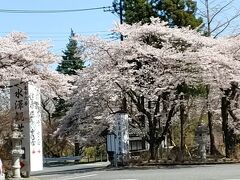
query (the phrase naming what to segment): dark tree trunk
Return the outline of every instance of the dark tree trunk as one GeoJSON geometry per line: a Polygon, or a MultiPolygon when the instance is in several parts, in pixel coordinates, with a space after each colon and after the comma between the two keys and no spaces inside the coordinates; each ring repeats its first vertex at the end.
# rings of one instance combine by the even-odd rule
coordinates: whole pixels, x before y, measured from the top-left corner
{"type": "MultiPolygon", "coordinates": [[[[237,107],[237,99],[239,98],[239,94],[238,91],[239,93],[238,83],[236,82],[232,82],[231,85],[231,92],[230,90],[231,94],[229,95],[228,106],[228,112],[230,116],[233,120],[234,122],[239,121],[239,120],[232,110],[231,105],[232,100],[235,100],[235,104],[232,105],[236,107],[237,107]]],[[[228,127],[228,138],[229,148],[230,154],[235,154],[236,148],[235,149],[237,142],[237,137],[235,133],[234,134],[234,129],[228,127]]]]}
{"type": "Polygon", "coordinates": [[[125,93],[124,94],[124,98],[123,96],[122,102],[121,111],[123,112],[127,112],[127,101],[125,93]]]}
{"type": "Polygon", "coordinates": [[[175,107],[177,105],[173,104],[169,112],[168,112],[166,124],[164,128],[160,138],[159,137],[159,141],[160,143],[165,140],[165,136],[168,132],[171,124],[171,120],[175,113],[175,111],[174,113],[175,107]]]}
{"type": "MultiPolygon", "coordinates": [[[[155,108],[153,108],[151,103],[148,104],[148,109],[144,107],[144,97],[140,97],[132,90],[126,92],[126,94],[130,97],[132,101],[135,105],[138,111],[145,115],[145,119],[148,125],[148,132],[146,136],[146,140],[149,144],[150,159],[155,160],[156,160],[157,148],[158,150],[159,145],[164,139],[164,137],[168,131],[168,129],[170,126],[171,119],[174,114],[175,104],[173,104],[169,112],[168,111],[167,121],[165,126],[161,135],[160,134],[158,127],[158,118],[156,115],[159,113],[160,109],[160,103],[161,97],[159,96],[154,107],[155,108]]],[[[144,126],[144,122],[138,124],[144,126]]],[[[121,88],[121,87],[118,83],[117,85],[121,88]]],[[[169,93],[166,93],[166,97],[167,95],[169,93]]]]}
{"type": "MultiPolygon", "coordinates": [[[[140,118],[141,124],[142,125],[140,126],[145,127],[146,122],[145,121],[145,116],[143,115],[142,114],[140,118]]],[[[141,96],[140,99],[140,103],[144,109],[144,96],[141,96]]]]}
{"type": "Polygon", "coordinates": [[[170,144],[170,146],[173,146],[173,141],[171,129],[169,127],[168,134],[167,132],[170,144]]]}
{"type": "Polygon", "coordinates": [[[208,124],[210,139],[210,155],[220,155],[220,153],[217,149],[215,145],[215,143],[213,131],[212,116],[212,114],[210,110],[208,110],[208,124]]]}
{"type": "Polygon", "coordinates": [[[223,98],[222,96],[221,103],[221,107],[222,123],[222,128],[224,135],[225,152],[226,157],[229,158],[230,156],[230,150],[229,137],[228,128],[229,130],[228,123],[228,101],[226,96],[224,96],[223,98]]]}
{"type": "MultiPolygon", "coordinates": [[[[157,143],[157,135],[156,126],[155,119],[152,113],[150,113],[149,116],[148,115],[149,129],[149,138],[150,154],[150,159],[154,160],[155,158],[156,160],[156,154],[157,156],[156,150],[158,146],[157,143]]],[[[151,112],[151,111],[153,107],[152,106],[152,102],[150,101],[148,101],[148,108],[150,111],[151,112]]]]}
{"type": "Polygon", "coordinates": [[[154,131],[151,131],[150,129],[149,136],[149,143],[150,157],[151,161],[152,160],[156,159],[156,150],[157,149],[156,145],[157,147],[156,143],[156,139],[154,131]]]}
{"type": "Polygon", "coordinates": [[[222,88],[222,90],[224,93],[224,95],[221,100],[222,100],[221,105],[222,105],[221,109],[222,117],[222,129],[224,134],[225,152],[227,158],[230,158],[231,154],[235,153],[236,137],[235,133],[234,135],[234,130],[229,127],[228,115],[229,115],[233,118],[233,122],[234,121],[238,120],[236,116],[234,114],[231,108],[231,101],[235,99],[238,95],[238,89],[239,91],[238,84],[239,83],[233,82],[231,84],[231,88],[223,90],[222,88]]]}
{"type": "Polygon", "coordinates": [[[210,155],[220,155],[220,153],[217,149],[215,145],[215,141],[213,131],[213,125],[212,114],[210,105],[209,100],[209,93],[210,89],[209,85],[206,86],[207,96],[206,98],[207,102],[207,107],[208,123],[209,132],[210,140],[210,155]]]}
{"type": "Polygon", "coordinates": [[[80,154],[80,149],[79,144],[80,143],[76,142],[74,144],[75,150],[74,148],[75,152],[75,156],[79,156],[80,154]]]}
{"type": "Polygon", "coordinates": [[[185,109],[183,101],[184,97],[183,95],[180,95],[180,159],[179,159],[181,162],[184,161],[184,144],[185,146],[184,139],[184,122],[185,117],[184,112],[185,114],[185,109]]]}
{"type": "MultiPolygon", "coordinates": [[[[173,106],[169,112],[167,117],[167,121],[164,129],[163,132],[160,133],[159,129],[158,129],[160,126],[160,121],[157,116],[157,115],[160,111],[160,104],[161,96],[158,96],[158,98],[156,102],[155,101],[154,111],[153,115],[151,112],[151,120],[149,123],[149,135],[150,139],[149,143],[150,147],[150,159],[153,159],[158,160],[157,151],[160,144],[164,139],[165,136],[169,130],[171,119],[173,115],[173,110],[174,112],[175,105],[173,106]]],[[[149,102],[148,107],[149,109],[153,109],[153,107],[152,102],[149,102]]]]}

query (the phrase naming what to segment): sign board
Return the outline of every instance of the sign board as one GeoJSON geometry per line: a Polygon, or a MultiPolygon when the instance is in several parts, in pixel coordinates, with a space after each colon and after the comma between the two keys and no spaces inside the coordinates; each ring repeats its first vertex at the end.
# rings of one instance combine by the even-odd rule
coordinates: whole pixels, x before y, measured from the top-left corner
{"type": "Polygon", "coordinates": [[[108,134],[107,137],[107,151],[110,152],[115,152],[116,150],[115,151],[116,145],[115,140],[116,142],[116,137],[115,136],[117,135],[113,134],[108,134]]]}
{"type": "Polygon", "coordinates": [[[22,147],[24,150],[24,154],[21,161],[23,166],[22,165],[22,170],[26,171],[29,173],[33,171],[38,171],[43,169],[43,164],[42,141],[42,133],[41,114],[40,91],[37,87],[30,83],[24,83],[17,80],[12,80],[10,83],[11,87],[10,92],[10,101],[12,116],[13,121],[18,124],[20,128],[24,135],[24,139],[22,141],[22,147]]]}
{"type": "Polygon", "coordinates": [[[118,113],[114,114],[114,125],[113,129],[111,133],[107,135],[107,151],[110,152],[114,152],[115,155],[117,159],[116,158],[115,162],[124,163],[125,159],[129,158],[128,157],[129,151],[129,142],[128,123],[128,115],[125,113],[118,113]]]}
{"type": "Polygon", "coordinates": [[[115,116],[115,125],[114,132],[116,135],[116,154],[128,154],[129,152],[129,142],[128,125],[128,114],[124,113],[116,113],[115,116]]]}

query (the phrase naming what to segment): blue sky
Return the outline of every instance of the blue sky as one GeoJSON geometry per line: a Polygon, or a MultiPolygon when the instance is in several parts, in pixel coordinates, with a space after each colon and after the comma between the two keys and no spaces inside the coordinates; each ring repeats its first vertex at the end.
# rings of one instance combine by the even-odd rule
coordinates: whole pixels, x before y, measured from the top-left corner
{"type": "Polygon", "coordinates": [[[30,39],[31,40],[48,39],[52,39],[53,51],[60,55],[62,50],[64,50],[67,43],[71,27],[76,33],[80,33],[84,35],[97,34],[104,38],[107,38],[110,30],[114,27],[114,23],[119,21],[118,16],[110,12],[106,12],[102,9],[98,10],[76,12],[70,13],[42,14],[35,14],[33,13],[29,14],[7,13],[1,12],[2,9],[21,10],[45,10],[82,9],[103,7],[112,5],[112,0],[37,0],[2,0],[0,9],[0,21],[1,25],[0,36],[3,36],[8,33],[14,31],[19,31],[27,33],[30,39]]]}
{"type": "MultiPolygon", "coordinates": [[[[2,9],[21,10],[63,10],[94,8],[107,6],[111,6],[113,0],[2,0],[0,8],[0,24],[1,29],[0,32],[0,37],[10,32],[15,31],[19,31],[26,32],[29,36],[30,40],[51,39],[53,47],[53,51],[61,56],[61,51],[64,50],[67,43],[71,28],[77,33],[79,33],[83,35],[98,34],[103,38],[108,38],[109,30],[114,27],[114,23],[119,21],[119,17],[117,15],[110,12],[104,12],[103,9],[97,10],[79,12],[67,13],[45,14],[17,14],[5,13],[1,12],[2,9]]],[[[240,5],[239,0],[235,0],[230,9],[229,7],[227,12],[220,16],[220,21],[227,18],[227,15],[231,17],[233,10],[235,10],[231,8],[240,9],[240,5]]],[[[221,5],[227,2],[224,0],[219,0],[214,2],[221,5]]],[[[203,7],[202,6],[201,1],[204,2],[204,0],[198,0],[199,9],[203,7]]]]}
{"type": "MultiPolygon", "coordinates": [[[[213,29],[219,25],[232,19],[234,16],[238,14],[237,18],[234,18],[229,25],[228,28],[225,29],[223,33],[220,34],[220,36],[224,36],[229,35],[240,33],[240,22],[239,24],[240,16],[240,1],[238,0],[208,0],[209,2],[210,17],[217,13],[212,23],[212,27],[211,28],[213,29]],[[218,13],[219,10],[225,6],[226,6],[223,10],[218,13]],[[229,4],[227,3],[232,2],[229,4]]],[[[197,6],[199,11],[198,11],[197,15],[201,14],[203,13],[198,13],[201,11],[205,13],[206,11],[206,7],[203,5],[205,4],[205,0],[197,0],[197,6]]]]}

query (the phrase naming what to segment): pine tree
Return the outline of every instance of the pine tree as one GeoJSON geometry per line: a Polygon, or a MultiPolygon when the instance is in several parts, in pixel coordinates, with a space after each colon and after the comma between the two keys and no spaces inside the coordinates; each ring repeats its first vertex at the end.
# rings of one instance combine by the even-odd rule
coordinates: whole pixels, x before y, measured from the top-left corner
{"type": "Polygon", "coordinates": [[[202,24],[202,19],[195,16],[197,8],[197,4],[196,1],[190,0],[155,0],[156,2],[155,1],[156,6],[155,7],[158,12],[161,19],[168,22],[170,27],[176,26],[181,27],[183,27],[190,26],[191,28],[195,28],[202,24]]]}
{"type": "Polygon", "coordinates": [[[113,4],[115,11],[115,12],[119,13],[119,2],[122,1],[123,3],[123,18],[125,23],[129,24],[133,24],[139,22],[146,23],[150,22],[150,18],[153,17],[158,17],[167,22],[168,22],[169,26],[171,27],[175,26],[182,27],[190,26],[191,28],[195,28],[201,25],[202,23],[202,19],[195,16],[196,12],[197,6],[196,2],[192,0],[114,0],[113,4]]]}
{"type": "Polygon", "coordinates": [[[78,57],[74,56],[79,52],[78,44],[77,41],[72,38],[76,35],[75,34],[71,28],[71,33],[69,38],[69,42],[66,46],[66,50],[63,51],[63,55],[64,54],[62,57],[63,59],[59,66],[58,66],[56,70],[61,73],[71,75],[75,75],[77,74],[77,70],[80,70],[84,68],[84,61],[78,57]]]}
{"type": "Polygon", "coordinates": [[[149,3],[147,3],[147,0],[125,0],[123,5],[124,11],[124,20],[127,24],[131,24],[136,23],[141,21],[142,23],[146,23],[150,22],[150,17],[157,17],[157,13],[154,11],[153,6],[149,3]]]}
{"type": "MultiPolygon", "coordinates": [[[[74,39],[72,38],[76,35],[75,34],[71,28],[71,33],[69,37],[69,41],[67,45],[66,46],[66,50],[63,51],[62,61],[58,66],[56,70],[60,73],[70,75],[77,75],[77,70],[81,70],[85,67],[84,65],[84,61],[80,58],[76,56],[79,52],[84,50],[83,48],[79,47],[77,41],[74,39]]],[[[66,101],[61,97],[54,97],[53,100],[55,104],[55,112],[53,113],[53,117],[61,117],[65,115],[71,105],[66,103],[66,101]]]]}

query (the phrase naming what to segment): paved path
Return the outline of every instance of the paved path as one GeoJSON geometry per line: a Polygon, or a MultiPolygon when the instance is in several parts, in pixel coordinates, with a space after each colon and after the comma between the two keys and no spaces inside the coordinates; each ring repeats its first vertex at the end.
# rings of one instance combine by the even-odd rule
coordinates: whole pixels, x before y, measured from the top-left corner
{"type": "Polygon", "coordinates": [[[44,167],[43,171],[32,172],[32,175],[33,177],[46,175],[53,174],[60,174],[82,172],[80,173],[85,172],[96,170],[98,170],[107,167],[109,164],[109,162],[99,162],[95,163],[80,164],[58,165],[53,165],[48,167],[44,167]]]}
{"type": "MultiPolygon", "coordinates": [[[[86,171],[80,169],[68,170],[69,167],[65,169],[67,170],[61,169],[63,171],[37,174],[33,177],[43,180],[55,180],[53,179],[60,180],[240,180],[240,164],[230,164],[226,165],[212,165],[190,166],[175,166],[171,167],[151,168],[124,169],[111,169],[107,168],[102,170],[96,169],[95,170],[90,168],[86,171]]],[[[94,167],[94,164],[91,165],[94,167]]]]}

